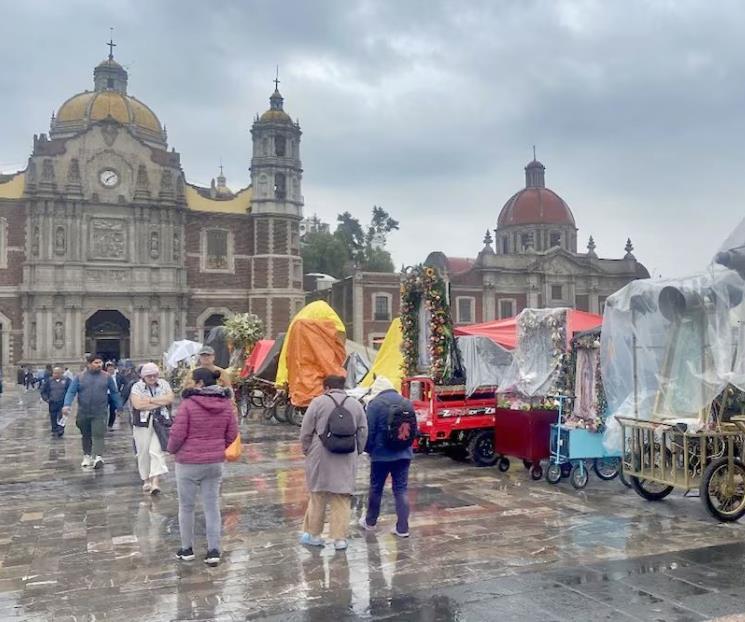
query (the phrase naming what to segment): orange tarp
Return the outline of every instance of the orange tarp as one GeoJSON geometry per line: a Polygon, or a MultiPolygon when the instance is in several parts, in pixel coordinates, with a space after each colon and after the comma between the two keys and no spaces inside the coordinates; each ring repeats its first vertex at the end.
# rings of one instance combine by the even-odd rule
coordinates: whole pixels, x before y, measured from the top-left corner
{"type": "MultiPolygon", "coordinates": [[[[454,330],[455,335],[474,335],[487,337],[496,343],[506,348],[513,349],[517,346],[517,321],[516,317],[501,320],[464,326],[457,326],[454,330]]],[[[568,340],[576,333],[591,329],[602,325],[602,316],[586,312],[574,310],[569,310],[568,325],[568,340]]]]}
{"type": "Polygon", "coordinates": [[[259,340],[254,346],[250,354],[245,361],[244,367],[241,373],[241,377],[245,378],[254,373],[261,365],[274,344],[275,340],[259,340]]]}
{"type": "Polygon", "coordinates": [[[323,379],[329,375],[346,375],[343,365],[346,355],[344,342],[339,339],[336,324],[330,320],[296,319],[286,341],[289,389],[292,404],[297,407],[307,407],[313,398],[323,393],[323,379]]]}

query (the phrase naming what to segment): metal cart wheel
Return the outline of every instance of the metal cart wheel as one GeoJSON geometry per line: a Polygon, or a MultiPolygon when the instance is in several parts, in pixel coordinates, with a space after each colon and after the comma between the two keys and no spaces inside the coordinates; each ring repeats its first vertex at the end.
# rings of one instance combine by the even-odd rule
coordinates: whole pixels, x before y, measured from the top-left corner
{"type": "Polygon", "coordinates": [[[583,463],[578,463],[573,466],[572,467],[569,478],[571,484],[575,489],[580,490],[585,488],[589,479],[589,472],[583,463]]]}
{"type": "Polygon", "coordinates": [[[616,478],[621,470],[621,462],[620,458],[596,458],[593,464],[593,468],[597,476],[602,480],[608,481],[616,478]]]}
{"type": "Polygon", "coordinates": [[[624,474],[622,469],[621,468],[618,475],[619,479],[624,486],[628,488],[632,488],[632,486],[628,479],[624,474]]]}
{"type": "Polygon", "coordinates": [[[278,397],[276,393],[271,395],[265,392],[261,392],[260,404],[263,408],[268,409],[272,408],[276,404],[278,397]]]}
{"type": "Polygon", "coordinates": [[[294,406],[291,402],[287,402],[287,404],[285,407],[285,420],[290,423],[296,426],[300,427],[302,424],[304,414],[304,410],[302,410],[294,406]]]}
{"type": "Polygon", "coordinates": [[[568,478],[571,472],[572,465],[571,462],[564,462],[560,464],[561,472],[561,476],[564,478],[568,478]]]}
{"type": "Polygon", "coordinates": [[[546,481],[550,484],[558,484],[562,477],[562,469],[560,464],[552,463],[547,468],[545,477],[546,481]]]}
{"type": "Polygon", "coordinates": [[[468,461],[469,457],[468,450],[466,446],[459,445],[448,447],[445,451],[445,455],[457,462],[463,462],[468,461]]]}
{"type": "Polygon", "coordinates": [[[734,459],[730,468],[729,460],[726,456],[711,462],[704,472],[700,485],[700,496],[706,508],[714,517],[723,522],[729,522],[737,520],[745,514],[745,465],[738,459],[734,459]]]}
{"type": "Polygon", "coordinates": [[[502,457],[501,459],[500,457],[498,464],[498,468],[501,472],[505,472],[509,470],[510,466],[510,462],[508,458],[504,457],[502,457]]]}
{"type": "Polygon", "coordinates": [[[667,496],[674,490],[673,486],[668,485],[649,480],[641,479],[635,476],[629,476],[630,485],[640,496],[649,501],[658,501],[663,499],[667,496]]]}
{"type": "Polygon", "coordinates": [[[494,432],[491,430],[482,430],[474,435],[469,443],[468,448],[469,454],[473,463],[479,467],[486,467],[495,465],[499,458],[494,449],[494,432]]]}
{"type": "Polygon", "coordinates": [[[537,481],[543,478],[543,470],[539,463],[534,463],[530,471],[530,475],[532,480],[537,481]]]}

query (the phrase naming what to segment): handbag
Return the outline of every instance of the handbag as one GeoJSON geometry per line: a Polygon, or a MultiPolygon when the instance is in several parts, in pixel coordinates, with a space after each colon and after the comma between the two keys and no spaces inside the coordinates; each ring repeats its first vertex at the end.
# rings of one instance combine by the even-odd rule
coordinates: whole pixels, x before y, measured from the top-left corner
{"type": "Polygon", "coordinates": [[[241,457],[242,450],[241,436],[239,432],[234,441],[226,448],[225,453],[225,460],[229,462],[235,462],[241,457]]]}
{"type": "Polygon", "coordinates": [[[153,428],[158,438],[162,451],[166,451],[167,449],[170,431],[173,421],[163,407],[162,407],[152,413],[153,421],[153,428]]]}

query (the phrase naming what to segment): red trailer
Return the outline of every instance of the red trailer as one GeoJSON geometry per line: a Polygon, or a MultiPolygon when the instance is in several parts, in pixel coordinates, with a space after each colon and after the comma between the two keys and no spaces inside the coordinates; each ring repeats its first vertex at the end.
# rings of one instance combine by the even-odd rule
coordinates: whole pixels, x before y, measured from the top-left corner
{"type": "Polygon", "coordinates": [[[424,376],[404,378],[402,385],[402,394],[413,403],[417,415],[419,435],[414,449],[421,452],[442,451],[455,460],[470,460],[477,466],[493,466],[498,458],[494,451],[494,433],[496,406],[496,387],[480,387],[471,395],[467,397],[465,385],[448,386],[435,384],[431,378],[424,376]]]}
{"type": "Polygon", "coordinates": [[[539,461],[550,458],[550,447],[551,425],[557,423],[557,410],[519,410],[504,408],[497,408],[494,427],[494,451],[498,461],[498,466],[501,471],[507,471],[511,465],[508,456],[522,460],[525,467],[530,470],[531,479],[540,480],[544,473],[539,461]]]}

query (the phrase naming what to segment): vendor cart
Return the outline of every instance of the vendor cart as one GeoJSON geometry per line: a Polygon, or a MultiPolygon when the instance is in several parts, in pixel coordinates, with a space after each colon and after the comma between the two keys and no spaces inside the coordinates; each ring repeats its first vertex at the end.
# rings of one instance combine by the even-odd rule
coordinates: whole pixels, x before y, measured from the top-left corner
{"type": "Polygon", "coordinates": [[[614,380],[606,388],[619,436],[618,444],[623,456],[623,470],[637,494],[650,501],[664,500],[676,487],[686,491],[698,488],[701,501],[709,512],[720,521],[735,521],[745,514],[745,426],[743,388],[745,382],[743,350],[743,293],[745,285],[735,271],[713,270],[693,278],[662,282],[634,282],[612,296],[607,302],[602,351],[604,378],[614,380]]]}
{"type": "Polygon", "coordinates": [[[528,410],[497,408],[495,417],[494,432],[494,451],[499,457],[497,464],[500,471],[507,471],[510,466],[509,456],[522,460],[525,468],[529,469],[531,478],[538,481],[543,477],[543,468],[540,461],[549,459],[550,453],[549,442],[552,424],[556,421],[557,414],[555,410],[532,409],[528,410]]]}

